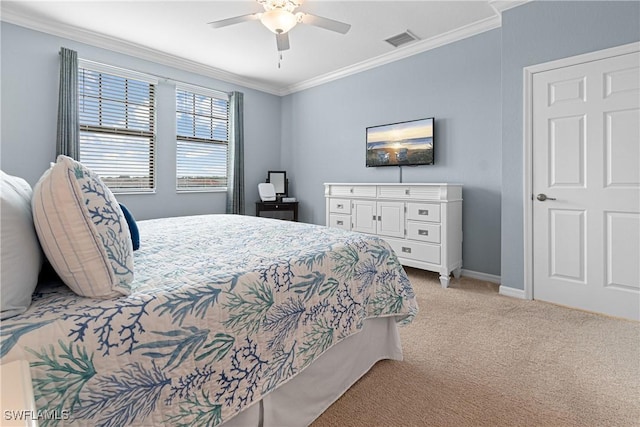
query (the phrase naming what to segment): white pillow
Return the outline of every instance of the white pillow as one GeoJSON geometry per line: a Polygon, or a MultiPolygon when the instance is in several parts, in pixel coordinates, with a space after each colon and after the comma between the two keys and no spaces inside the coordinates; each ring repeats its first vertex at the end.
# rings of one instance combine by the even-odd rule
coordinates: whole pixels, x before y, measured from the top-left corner
{"type": "Polygon", "coordinates": [[[33,224],[31,208],[32,189],[24,179],[9,175],[0,170],[0,250],[1,254],[0,269],[0,302],[1,308],[0,319],[5,319],[25,312],[30,305],[33,292],[37,284],[39,274],[42,264],[42,254],[33,224]]]}
{"type": "Polygon", "coordinates": [[[130,285],[133,279],[133,254],[131,238],[126,220],[114,195],[96,174],[75,160],[61,155],[50,169],[46,171],[35,186],[32,205],[35,228],[46,256],[62,280],[76,293],[83,296],[99,298],[108,298],[131,293],[130,285]]]}

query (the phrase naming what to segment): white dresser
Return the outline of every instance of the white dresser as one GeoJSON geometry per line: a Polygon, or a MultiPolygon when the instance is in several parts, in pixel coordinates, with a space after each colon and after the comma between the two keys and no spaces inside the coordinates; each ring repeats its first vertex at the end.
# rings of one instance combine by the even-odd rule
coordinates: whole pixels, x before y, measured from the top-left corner
{"type": "Polygon", "coordinates": [[[448,287],[450,272],[458,279],[462,265],[462,186],[457,184],[412,183],[406,184],[348,183],[325,183],[326,213],[326,224],[331,227],[377,235],[385,239],[392,247],[403,265],[440,273],[440,280],[443,287],[448,287]]]}

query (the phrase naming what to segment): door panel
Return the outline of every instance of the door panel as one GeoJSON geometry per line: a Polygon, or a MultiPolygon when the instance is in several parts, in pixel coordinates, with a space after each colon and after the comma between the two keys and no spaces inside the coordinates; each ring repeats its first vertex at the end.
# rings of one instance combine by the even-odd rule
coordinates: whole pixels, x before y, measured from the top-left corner
{"type": "Polygon", "coordinates": [[[549,172],[548,187],[585,187],[585,160],[586,147],[585,131],[586,119],[584,115],[579,116],[555,118],[550,120],[549,151],[549,172]]]}
{"type": "Polygon", "coordinates": [[[377,201],[378,226],[377,233],[383,236],[396,237],[404,237],[405,231],[405,223],[404,202],[383,202],[377,201]]]}
{"type": "Polygon", "coordinates": [[[636,320],[640,317],[640,54],[634,53],[538,73],[533,76],[533,258],[533,298],[636,320]]]}
{"type": "Polygon", "coordinates": [[[353,226],[352,230],[366,233],[375,234],[377,230],[377,220],[376,201],[360,200],[353,200],[352,212],[353,226]]]}
{"type": "Polygon", "coordinates": [[[621,287],[636,291],[640,290],[640,239],[629,238],[632,236],[640,236],[640,215],[631,213],[625,213],[607,212],[607,222],[606,249],[607,255],[606,259],[607,281],[606,286],[611,287],[621,287]]]}
{"type": "Polygon", "coordinates": [[[549,83],[549,106],[556,105],[563,102],[571,101],[586,102],[585,93],[586,79],[583,75],[578,78],[566,80],[562,80],[555,82],[549,83]]]}
{"type": "Polygon", "coordinates": [[[560,279],[571,280],[577,282],[584,283],[586,274],[585,270],[586,262],[586,226],[585,211],[553,209],[549,209],[549,224],[550,276],[560,279]]]}
{"type": "Polygon", "coordinates": [[[628,68],[624,68],[620,70],[606,72],[604,73],[605,79],[605,98],[622,93],[629,92],[633,97],[640,88],[640,69],[633,64],[628,68]]]}
{"type": "Polygon", "coordinates": [[[606,159],[605,163],[607,180],[607,186],[630,186],[638,188],[640,185],[640,144],[637,143],[640,139],[640,128],[637,123],[640,123],[640,109],[635,109],[611,112],[607,112],[605,118],[605,139],[606,159]]]}

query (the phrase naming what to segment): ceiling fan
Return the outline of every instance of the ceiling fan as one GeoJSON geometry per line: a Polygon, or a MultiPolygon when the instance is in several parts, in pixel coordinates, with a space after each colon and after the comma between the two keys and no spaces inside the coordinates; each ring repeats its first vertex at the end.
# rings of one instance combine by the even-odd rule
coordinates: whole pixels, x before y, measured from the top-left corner
{"type": "Polygon", "coordinates": [[[295,9],[302,4],[302,0],[255,0],[263,6],[265,11],[257,13],[244,15],[215,21],[208,23],[212,28],[219,28],[247,21],[258,20],[276,35],[277,48],[279,52],[290,49],[288,33],[296,24],[301,23],[315,26],[346,35],[352,25],[338,21],[322,17],[301,12],[294,13],[295,9]]]}

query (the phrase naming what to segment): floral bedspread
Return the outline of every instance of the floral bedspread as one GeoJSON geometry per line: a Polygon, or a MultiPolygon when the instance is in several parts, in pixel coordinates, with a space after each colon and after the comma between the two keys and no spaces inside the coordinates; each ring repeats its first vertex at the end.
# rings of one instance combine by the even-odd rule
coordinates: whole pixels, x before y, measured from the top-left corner
{"type": "Polygon", "coordinates": [[[2,363],[22,358],[29,361],[41,426],[64,425],[121,426],[140,425],[214,426],[226,421],[302,370],[333,345],[360,330],[367,317],[395,316],[399,322],[409,323],[418,311],[410,282],[388,244],[376,237],[313,225],[234,215],[208,215],[140,221],[141,249],[135,253],[132,295],[106,300],[79,297],[63,285],[39,288],[27,313],[1,322],[0,354],[2,363]]]}

